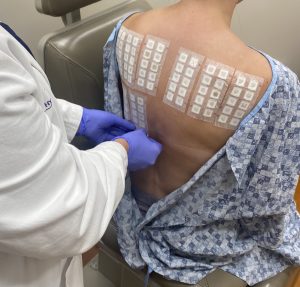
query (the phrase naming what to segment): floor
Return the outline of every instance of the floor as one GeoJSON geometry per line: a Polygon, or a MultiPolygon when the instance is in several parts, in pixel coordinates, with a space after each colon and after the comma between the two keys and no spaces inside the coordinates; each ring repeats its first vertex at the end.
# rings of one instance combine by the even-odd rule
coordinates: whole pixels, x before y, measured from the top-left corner
{"type": "Polygon", "coordinates": [[[85,266],[84,271],[84,286],[87,287],[116,287],[115,285],[110,282],[107,278],[98,271],[98,256],[96,256],[90,263],[85,266]]]}

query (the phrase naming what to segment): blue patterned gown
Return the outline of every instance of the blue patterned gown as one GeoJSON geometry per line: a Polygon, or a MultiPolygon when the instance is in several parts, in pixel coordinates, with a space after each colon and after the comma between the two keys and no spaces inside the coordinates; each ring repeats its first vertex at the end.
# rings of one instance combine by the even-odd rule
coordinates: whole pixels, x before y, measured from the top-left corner
{"type": "MultiPolygon", "coordinates": [[[[195,284],[208,274],[218,268],[236,275],[251,285],[275,275],[290,265],[300,265],[300,218],[297,212],[293,198],[300,167],[300,85],[297,76],[281,63],[267,55],[263,54],[268,60],[272,68],[273,76],[271,84],[258,104],[244,120],[234,134],[220,151],[215,154],[205,165],[200,168],[188,182],[151,206],[145,216],[142,215],[132,194],[129,181],[124,196],[114,217],[118,226],[118,240],[122,254],[129,265],[134,268],[142,268],[146,266],[167,278],[190,284],[195,284]]],[[[111,35],[104,49],[105,106],[106,110],[122,116],[122,104],[119,75],[115,51],[117,35],[122,22],[120,21],[111,35]]]]}

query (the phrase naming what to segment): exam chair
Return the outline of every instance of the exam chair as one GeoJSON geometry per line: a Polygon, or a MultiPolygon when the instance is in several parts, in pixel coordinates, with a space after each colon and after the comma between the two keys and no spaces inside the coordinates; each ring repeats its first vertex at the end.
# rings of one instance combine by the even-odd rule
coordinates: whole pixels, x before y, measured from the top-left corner
{"type": "MultiPolygon", "coordinates": [[[[93,15],[81,20],[81,8],[102,1],[96,0],[36,0],[35,4],[38,11],[43,14],[56,17],[61,17],[65,27],[43,37],[39,45],[39,52],[41,56],[42,65],[51,85],[52,90],[56,97],[65,99],[88,108],[102,109],[104,101],[103,96],[102,53],[102,48],[116,23],[126,14],[135,11],[143,11],[151,8],[145,0],[110,0],[116,3],[113,8],[93,15]]],[[[136,271],[131,269],[125,262],[120,253],[116,238],[116,227],[112,221],[99,245],[99,253],[97,262],[93,263],[93,268],[98,270],[116,287],[143,287],[145,270],[136,271]]],[[[180,287],[186,285],[166,280],[155,274],[150,280],[149,287],[180,287]]],[[[212,277],[204,280],[194,286],[203,287],[218,286],[217,282],[223,282],[227,275],[221,270],[212,277]]],[[[80,141],[74,143],[80,148],[88,148],[84,142],[80,141]]],[[[227,287],[235,286],[233,281],[229,278],[227,287]]]]}
{"type": "MultiPolygon", "coordinates": [[[[61,17],[65,27],[59,30],[44,36],[41,40],[38,47],[41,64],[49,79],[53,93],[57,98],[61,98],[88,108],[102,109],[104,104],[103,91],[102,58],[102,48],[105,44],[108,37],[116,23],[126,14],[135,11],[142,11],[151,8],[144,0],[113,0],[116,4],[110,9],[102,11],[84,19],[81,19],[81,9],[97,2],[101,2],[101,0],[35,0],[36,9],[43,14],[56,17],[61,17]]],[[[88,149],[93,147],[90,142],[83,138],[76,137],[72,143],[80,149],[88,149]]]]}

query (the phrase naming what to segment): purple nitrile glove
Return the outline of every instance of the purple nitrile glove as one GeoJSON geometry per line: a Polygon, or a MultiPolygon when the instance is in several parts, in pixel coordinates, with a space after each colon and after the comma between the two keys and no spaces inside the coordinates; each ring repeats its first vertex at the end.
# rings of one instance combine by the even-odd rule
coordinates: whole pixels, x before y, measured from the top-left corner
{"type": "Polygon", "coordinates": [[[128,155],[128,168],[130,171],[134,171],[138,170],[143,169],[149,166],[154,165],[158,157],[162,150],[162,145],[154,140],[148,137],[144,129],[138,129],[138,130],[131,132],[125,134],[116,138],[120,138],[126,140],[129,146],[128,155]]]}
{"type": "Polygon", "coordinates": [[[83,108],[83,113],[80,125],[76,135],[79,136],[83,136],[97,144],[107,141],[109,141],[118,136],[120,136],[131,131],[135,130],[136,128],[134,124],[115,115],[108,112],[93,109],[89,109],[83,108]]]}

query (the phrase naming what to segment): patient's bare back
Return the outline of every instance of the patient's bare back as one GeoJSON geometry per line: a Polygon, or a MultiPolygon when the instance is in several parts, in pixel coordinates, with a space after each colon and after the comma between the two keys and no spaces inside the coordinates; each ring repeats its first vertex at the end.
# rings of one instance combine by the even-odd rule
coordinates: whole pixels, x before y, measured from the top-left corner
{"type": "Polygon", "coordinates": [[[215,153],[222,147],[257,103],[267,88],[272,76],[268,62],[261,54],[249,48],[227,29],[221,29],[212,25],[205,27],[199,18],[187,20],[184,14],[180,20],[180,8],[169,8],[135,15],[129,18],[119,32],[117,44],[117,58],[123,86],[124,111],[126,119],[133,121],[138,127],[147,129],[149,135],[163,144],[163,151],[155,166],[131,175],[133,186],[143,192],[149,193],[154,197],[160,198],[171,192],[183,184],[215,153]]]}

